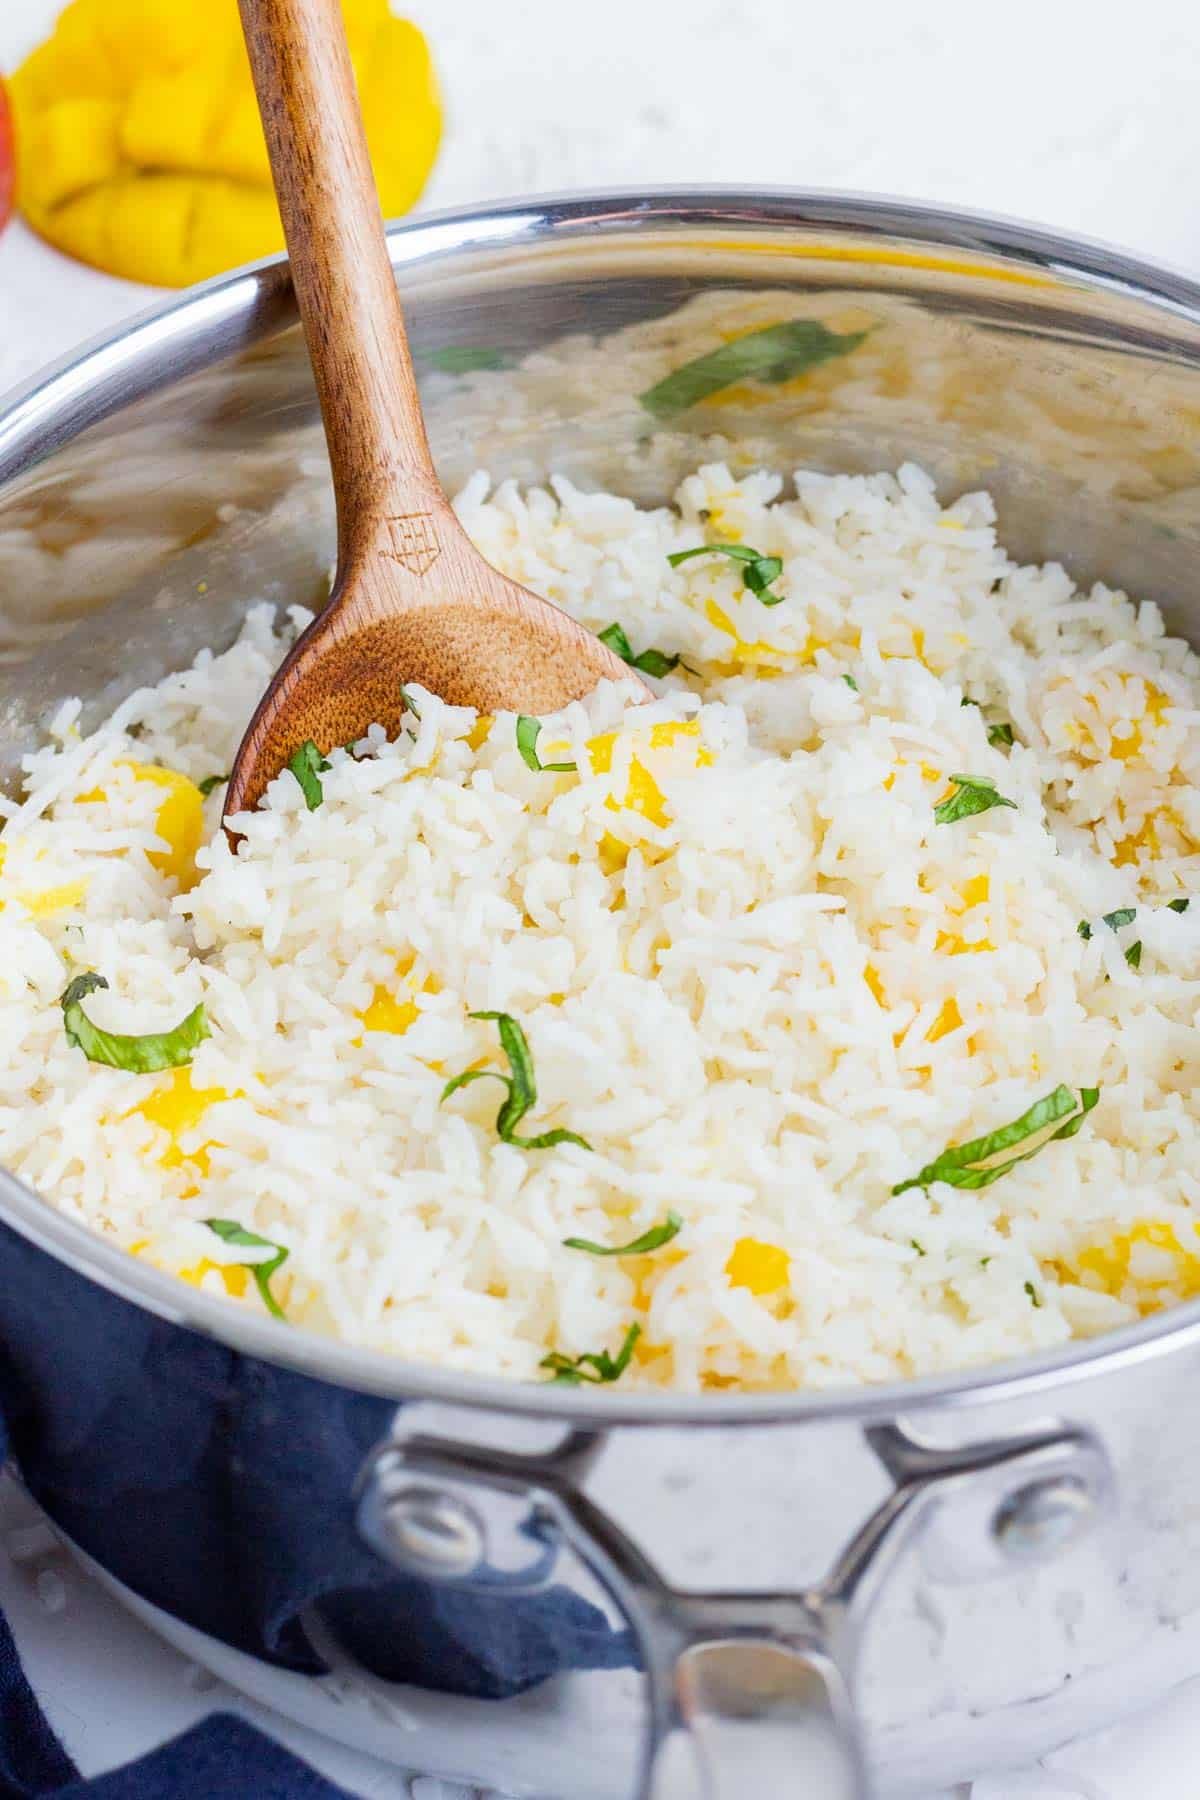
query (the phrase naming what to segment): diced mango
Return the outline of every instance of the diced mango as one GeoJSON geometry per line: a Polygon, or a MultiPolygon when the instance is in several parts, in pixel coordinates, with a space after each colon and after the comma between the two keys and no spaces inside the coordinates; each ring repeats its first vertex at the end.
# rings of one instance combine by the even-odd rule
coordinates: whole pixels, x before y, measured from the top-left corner
{"type": "MultiPolygon", "coordinates": [[[[204,835],[203,797],[195,784],[177,771],[124,759],[117,765],[129,769],[137,780],[151,783],[167,791],[155,818],[155,833],[166,842],[167,849],[150,851],[147,856],[152,865],[176,881],[183,890],[192,885],[196,877],[195,856],[204,835]]],[[[78,795],[80,803],[101,802],[107,797],[102,787],[78,795]]]]}
{"type": "Polygon", "coordinates": [[[82,903],[86,896],[88,884],[86,880],[78,880],[40,891],[20,891],[16,897],[33,918],[49,917],[82,903]]]}
{"type": "Polygon", "coordinates": [[[403,1035],[419,1016],[419,1010],[414,1001],[407,999],[398,999],[382,986],[376,985],[370,1003],[358,1016],[366,1031],[403,1035]]]}
{"type": "MultiPolygon", "coordinates": [[[[412,996],[413,992],[410,983],[408,993],[395,993],[383,986],[376,985],[367,1007],[357,1015],[367,1031],[402,1036],[418,1018],[420,1010],[412,996]]],[[[409,951],[399,958],[396,965],[396,975],[402,983],[406,981],[415,963],[415,954],[409,951]]],[[[441,984],[435,975],[428,973],[421,983],[419,991],[430,995],[439,992],[441,984]]]]}
{"type": "Polygon", "coordinates": [[[799,651],[789,651],[763,640],[747,640],[742,637],[733,621],[715,599],[710,597],[705,604],[705,615],[711,624],[733,641],[730,656],[734,666],[780,670],[797,667],[811,660],[817,649],[825,647],[822,641],[810,637],[799,651]]]}
{"type": "Polygon", "coordinates": [[[662,826],[667,825],[669,817],[662,792],[649,771],[639,759],[635,757],[630,762],[629,782],[623,801],[619,804],[610,798],[606,805],[615,811],[623,807],[638,813],[655,825],[662,826]]]}
{"type": "Polygon", "coordinates": [[[246,1294],[251,1278],[251,1271],[244,1266],[218,1264],[205,1258],[198,1265],[177,1271],[178,1279],[199,1288],[209,1272],[216,1271],[220,1275],[228,1294],[235,1298],[242,1298],[246,1294]]]}
{"type": "Polygon", "coordinates": [[[726,1264],[725,1271],[731,1286],[745,1288],[758,1297],[777,1291],[788,1283],[790,1273],[790,1256],[780,1246],[746,1237],[738,1240],[726,1264]]]}
{"type": "MultiPolygon", "coordinates": [[[[643,758],[635,755],[630,760],[628,785],[623,797],[609,796],[604,804],[611,811],[631,810],[658,826],[666,825],[670,820],[662,790],[643,758]]],[[[700,726],[697,720],[684,721],[662,721],[650,727],[648,753],[670,749],[682,740],[696,740],[695,767],[711,766],[714,761],[713,753],[700,743],[700,726]]],[[[589,760],[593,773],[599,775],[611,773],[618,733],[605,733],[588,740],[587,747],[589,760]]],[[[629,851],[625,845],[619,845],[620,861],[610,847],[608,859],[612,866],[606,872],[623,865],[629,851]]],[[[601,861],[606,859],[605,845],[611,842],[607,833],[601,845],[601,861]]],[[[618,840],[613,838],[610,845],[618,847],[618,840]]]]}
{"type": "Polygon", "coordinates": [[[164,1130],[172,1140],[161,1158],[163,1168],[174,1168],[186,1163],[193,1165],[203,1177],[209,1170],[208,1152],[211,1142],[186,1152],[180,1147],[179,1139],[198,1125],[210,1106],[234,1097],[224,1088],[201,1089],[193,1086],[191,1068],[186,1066],[174,1070],[168,1080],[158,1087],[134,1110],[152,1124],[164,1130]]]}
{"type": "Polygon", "coordinates": [[[1137,1306],[1141,1313],[1150,1313],[1181,1298],[1190,1299],[1200,1296],[1200,1253],[1181,1243],[1173,1225],[1166,1221],[1149,1219],[1138,1223],[1105,1244],[1094,1245],[1079,1253],[1072,1263],[1061,1265],[1062,1274],[1137,1306]]]}
{"type": "MultiPolygon", "coordinates": [[[[88,884],[86,878],[39,890],[18,889],[14,897],[32,918],[49,917],[82,903],[86,896],[88,884]]],[[[3,873],[9,846],[0,842],[0,877],[3,873]]],[[[0,898],[0,911],[4,910],[5,902],[0,898]]]]}
{"type": "Polygon", "coordinates": [[[960,1028],[963,1022],[956,1000],[952,995],[943,1004],[938,1014],[926,1035],[926,1041],[931,1043],[936,1042],[951,1032],[960,1028]]]}

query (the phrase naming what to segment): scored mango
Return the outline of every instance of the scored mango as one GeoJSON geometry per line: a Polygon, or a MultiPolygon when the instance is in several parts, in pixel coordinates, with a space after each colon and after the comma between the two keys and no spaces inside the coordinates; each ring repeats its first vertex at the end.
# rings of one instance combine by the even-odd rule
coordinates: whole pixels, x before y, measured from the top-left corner
{"type": "MultiPolygon", "coordinates": [[[[31,227],[67,254],[131,280],[182,287],[284,247],[235,0],[182,4],[177,0],[75,0],[62,11],[53,33],[10,77],[17,146],[17,201],[31,227]]],[[[382,211],[386,218],[409,211],[425,184],[441,137],[441,111],[428,46],[416,26],[392,16],[387,0],[343,0],[343,14],[382,211]]]]}

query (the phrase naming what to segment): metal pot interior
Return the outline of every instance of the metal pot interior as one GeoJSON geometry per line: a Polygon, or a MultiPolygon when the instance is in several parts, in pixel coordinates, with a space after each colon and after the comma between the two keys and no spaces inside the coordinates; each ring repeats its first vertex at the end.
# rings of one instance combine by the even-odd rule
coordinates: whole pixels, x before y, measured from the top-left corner
{"type": "MultiPolygon", "coordinates": [[[[859,472],[917,460],[935,475],[944,498],[985,485],[998,500],[1001,539],[1020,559],[1059,559],[1078,580],[1100,578],[1162,604],[1169,628],[1200,641],[1200,291],[1180,278],[1025,228],[879,202],[784,193],[729,193],[588,196],[429,219],[391,232],[439,472],[451,492],[476,468],[534,483],[558,471],[584,487],[618,486],[644,504],[667,501],[677,480],[701,461],[859,472]],[[648,346],[671,345],[681,363],[740,330],[798,315],[869,333],[870,370],[860,375],[851,356],[804,392],[743,389],[661,424],[640,404],[648,346]]],[[[334,542],[331,496],[313,386],[280,261],[198,290],[36,382],[0,409],[0,760],[0,779],[10,785],[49,708],[81,694],[89,726],[136,686],[232,641],[249,601],[318,605],[326,589],[334,542]]],[[[1188,1329],[1190,1309],[1119,1337],[1140,1342],[1188,1329]]],[[[94,1266],[109,1286],[118,1279],[98,1247],[94,1266]]],[[[1113,1354],[1092,1344],[1075,1362],[1113,1354]]]]}

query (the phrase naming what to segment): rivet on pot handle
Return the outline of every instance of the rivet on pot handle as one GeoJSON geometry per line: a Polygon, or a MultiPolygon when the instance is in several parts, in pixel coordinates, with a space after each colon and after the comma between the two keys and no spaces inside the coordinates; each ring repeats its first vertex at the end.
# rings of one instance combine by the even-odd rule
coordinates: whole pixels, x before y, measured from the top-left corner
{"type": "Polygon", "coordinates": [[[845,1548],[824,1581],[807,1591],[705,1594],[674,1589],[640,1549],[583,1491],[583,1481],[605,1442],[601,1433],[570,1431],[530,1454],[457,1440],[428,1429],[433,1409],[418,1407],[399,1415],[397,1436],[372,1456],[360,1481],[358,1528],[375,1552],[407,1572],[447,1585],[529,1592],[550,1584],[559,1546],[568,1546],[614,1600],[638,1638],[648,1683],[650,1724],[643,1752],[638,1800],[742,1800],[871,1800],[851,1695],[858,1649],[865,1623],[895,1560],[920,1531],[927,1570],[934,1580],[975,1580],[1058,1554],[1108,1508],[1112,1490],[1107,1458],[1088,1432],[1056,1422],[1021,1435],[947,1449],[893,1424],[866,1431],[871,1448],[896,1486],[845,1548]]]}

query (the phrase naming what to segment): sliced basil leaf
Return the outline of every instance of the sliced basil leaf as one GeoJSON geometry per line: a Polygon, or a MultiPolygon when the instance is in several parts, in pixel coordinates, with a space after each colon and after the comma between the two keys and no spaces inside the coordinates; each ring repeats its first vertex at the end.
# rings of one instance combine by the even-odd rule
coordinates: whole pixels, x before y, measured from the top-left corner
{"type": "Polygon", "coordinates": [[[756,379],[778,385],[825,361],[849,353],[865,340],[867,333],[836,334],[819,322],[802,319],[767,327],[744,335],[682,365],[639,396],[640,404],[656,418],[665,421],[725,388],[747,379],[756,379]]]}
{"type": "Polygon", "coordinates": [[[668,1210],[665,1223],[651,1228],[630,1242],[619,1246],[604,1246],[594,1241],[575,1237],[563,1240],[564,1247],[586,1252],[594,1256],[608,1257],[646,1254],[656,1250],[672,1240],[681,1230],[683,1222],[681,1216],[672,1210],[668,1210]]]}
{"type": "Polygon", "coordinates": [[[537,718],[519,715],[516,724],[516,740],[518,749],[527,767],[535,772],[577,772],[577,764],[574,760],[543,764],[538,754],[537,744],[542,728],[542,722],[537,718]]]}
{"type": "Polygon", "coordinates": [[[724,555],[741,566],[743,585],[760,599],[764,605],[773,606],[782,603],[783,596],[774,592],[770,585],[782,572],[782,562],[779,557],[765,555],[752,547],[740,544],[719,543],[701,546],[668,555],[667,561],[673,568],[695,557],[715,554],[724,555]]]}
{"type": "Polygon", "coordinates": [[[1190,903],[1189,898],[1177,898],[1167,903],[1169,909],[1180,914],[1184,913],[1188,910],[1190,903]]]}
{"type": "Polygon", "coordinates": [[[1124,956],[1128,965],[1135,970],[1139,968],[1142,954],[1142,942],[1138,940],[1125,949],[1124,956]]]}
{"type": "Polygon", "coordinates": [[[506,352],[492,347],[463,345],[459,346],[447,346],[435,351],[423,353],[420,359],[426,366],[445,373],[456,374],[472,372],[501,370],[512,366],[512,359],[506,352]]]}
{"type": "Polygon", "coordinates": [[[311,739],[305,741],[288,761],[287,767],[299,784],[309,811],[315,810],[322,804],[324,796],[320,775],[331,767],[311,739]]]}
{"type": "MultiPolygon", "coordinates": [[[[986,725],[988,743],[995,745],[1013,746],[1015,740],[1013,728],[1006,720],[986,725]]],[[[963,695],[960,701],[960,707],[973,706],[983,711],[983,704],[969,695],[963,695]]]]}
{"type": "Polygon", "coordinates": [[[599,640],[617,655],[628,665],[655,678],[661,678],[675,669],[682,662],[679,655],[669,655],[652,647],[635,656],[627,635],[619,623],[614,623],[598,634],[599,640]]]}
{"type": "Polygon", "coordinates": [[[496,1130],[502,1141],[524,1149],[544,1149],[570,1142],[590,1151],[593,1147],[579,1134],[560,1128],[529,1137],[518,1135],[515,1128],[536,1103],[537,1093],[532,1056],[523,1029],[510,1014],[494,1011],[481,1011],[468,1014],[472,1019],[497,1022],[501,1046],[511,1067],[509,1076],[494,1070],[468,1069],[447,1081],[440,1097],[439,1105],[457,1090],[481,1079],[493,1079],[505,1086],[507,1095],[497,1115],[496,1130]]]}
{"type": "Polygon", "coordinates": [[[957,790],[933,808],[936,823],[946,824],[999,807],[1016,808],[1016,803],[998,793],[992,778],[953,773],[949,778],[957,790]]]}
{"type": "Polygon", "coordinates": [[[205,1219],[204,1224],[224,1242],[247,1248],[269,1248],[276,1252],[275,1256],[263,1261],[233,1265],[247,1268],[252,1275],[264,1303],[271,1314],[282,1321],[287,1317],[270,1289],[270,1279],[288,1258],[289,1250],[246,1230],[235,1221],[219,1219],[205,1219]]]}
{"type": "MultiPolygon", "coordinates": [[[[1136,916],[1136,908],[1127,906],[1102,915],[1102,922],[1114,932],[1133,922],[1136,916]]],[[[1092,937],[1092,927],[1088,921],[1080,921],[1077,927],[1078,935],[1086,941],[1092,937]]]]}
{"type": "Polygon", "coordinates": [[[569,1385],[612,1383],[619,1379],[629,1365],[635,1346],[641,1334],[641,1326],[636,1322],[629,1326],[615,1359],[607,1351],[583,1353],[575,1358],[554,1350],[541,1360],[539,1366],[552,1371],[554,1383],[569,1385]]]}
{"type": "Polygon", "coordinates": [[[198,790],[203,797],[207,797],[219,786],[229,781],[229,773],[210,775],[198,783],[198,790]]]}
{"type": "Polygon", "coordinates": [[[199,1043],[210,1036],[203,1003],[198,1004],[173,1031],[130,1036],[107,1032],[94,1025],[84,1013],[81,1002],[90,992],[110,987],[107,979],[95,973],[85,973],[72,980],[61,997],[65,1033],[69,1044],[82,1050],[88,1060],[130,1072],[153,1072],[189,1064],[199,1043]]]}
{"type": "Polygon", "coordinates": [[[1037,1102],[1016,1120],[965,1144],[950,1147],[913,1177],[892,1187],[893,1196],[915,1187],[924,1188],[939,1180],[957,1188],[977,1190],[990,1185],[1022,1161],[1037,1153],[1047,1142],[1076,1135],[1086,1114],[1098,1103],[1099,1088],[1074,1089],[1063,1084],[1037,1102]]]}
{"type": "Polygon", "coordinates": [[[849,673],[843,673],[841,679],[855,692],[859,692],[859,685],[853,675],[849,673]]]}

